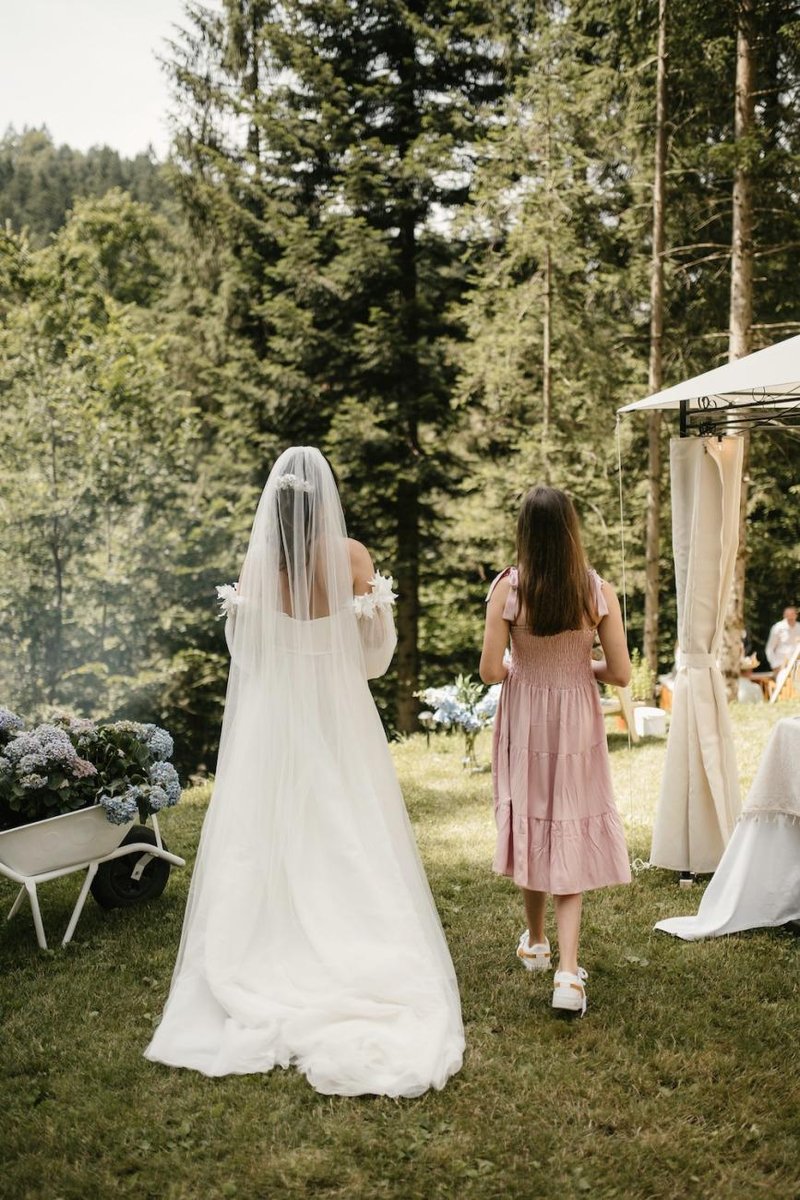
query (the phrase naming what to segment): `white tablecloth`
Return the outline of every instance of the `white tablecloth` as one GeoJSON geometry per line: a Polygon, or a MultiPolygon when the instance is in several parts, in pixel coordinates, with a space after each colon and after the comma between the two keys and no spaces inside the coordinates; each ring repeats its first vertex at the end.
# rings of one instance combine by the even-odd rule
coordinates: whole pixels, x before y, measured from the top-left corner
{"type": "Polygon", "coordinates": [[[776,926],[800,919],[800,718],[784,718],[776,724],[763,754],[743,812],[717,869],[703,896],[697,915],[658,921],[655,928],[690,941],[752,928],[776,926]]]}

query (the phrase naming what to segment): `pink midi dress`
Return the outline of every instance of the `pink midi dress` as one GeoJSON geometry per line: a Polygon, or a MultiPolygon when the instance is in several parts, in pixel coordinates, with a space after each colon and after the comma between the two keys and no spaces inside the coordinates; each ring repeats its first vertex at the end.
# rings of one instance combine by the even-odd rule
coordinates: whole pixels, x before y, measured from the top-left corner
{"type": "MultiPolygon", "coordinates": [[[[556,894],[570,894],[631,881],[630,868],[622,824],[614,802],[604,721],[591,662],[595,628],[572,630],[549,636],[535,636],[526,626],[515,623],[519,610],[517,569],[511,566],[494,579],[489,596],[500,579],[509,578],[510,586],[503,616],[510,624],[512,662],[502,688],[493,733],[493,785],[497,838],[494,871],[512,877],[519,887],[556,894]]],[[[595,603],[600,618],[608,613],[598,574],[589,571],[595,603]]]]}

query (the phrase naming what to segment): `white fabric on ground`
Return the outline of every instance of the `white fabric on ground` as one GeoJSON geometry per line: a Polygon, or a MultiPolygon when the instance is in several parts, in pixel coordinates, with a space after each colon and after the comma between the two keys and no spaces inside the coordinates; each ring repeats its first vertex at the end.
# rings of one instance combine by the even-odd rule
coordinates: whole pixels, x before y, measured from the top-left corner
{"type": "Polygon", "coordinates": [[[658,921],[655,928],[687,940],[716,936],[752,928],[777,926],[800,918],[800,718],[787,718],[778,722],[763,754],[741,818],[715,874],[705,891],[697,915],[658,921]]]}
{"type": "Polygon", "coordinates": [[[800,824],[791,818],[778,814],[768,819],[741,821],[734,832],[720,866],[707,887],[696,915],[666,919],[657,923],[655,928],[686,940],[693,940],[727,934],[752,928],[778,926],[792,920],[800,920],[800,824]]]}

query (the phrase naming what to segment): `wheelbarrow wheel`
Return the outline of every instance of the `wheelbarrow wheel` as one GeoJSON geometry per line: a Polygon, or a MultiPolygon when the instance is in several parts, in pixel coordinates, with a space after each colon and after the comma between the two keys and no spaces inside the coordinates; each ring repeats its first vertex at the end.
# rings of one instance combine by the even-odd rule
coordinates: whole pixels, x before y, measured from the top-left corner
{"type": "MultiPolygon", "coordinates": [[[[105,909],[128,907],[156,898],[164,891],[169,877],[171,864],[163,859],[155,857],[148,862],[137,878],[136,868],[144,854],[132,853],[100,864],[91,885],[91,891],[98,904],[105,909]]],[[[119,844],[145,843],[155,846],[157,842],[154,832],[148,826],[134,825],[119,844]]],[[[163,849],[167,848],[162,841],[163,849]]]]}

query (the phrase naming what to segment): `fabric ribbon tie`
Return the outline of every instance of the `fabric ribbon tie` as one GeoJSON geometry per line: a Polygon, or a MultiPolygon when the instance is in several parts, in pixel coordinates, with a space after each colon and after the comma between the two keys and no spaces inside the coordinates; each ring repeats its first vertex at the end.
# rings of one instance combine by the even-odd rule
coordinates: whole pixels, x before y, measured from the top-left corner
{"type": "Polygon", "coordinates": [[[716,660],[715,656],[709,653],[681,653],[679,670],[688,669],[706,669],[716,666],[716,660]]]}

